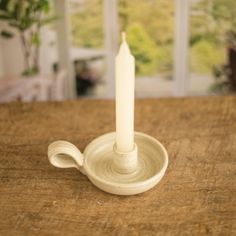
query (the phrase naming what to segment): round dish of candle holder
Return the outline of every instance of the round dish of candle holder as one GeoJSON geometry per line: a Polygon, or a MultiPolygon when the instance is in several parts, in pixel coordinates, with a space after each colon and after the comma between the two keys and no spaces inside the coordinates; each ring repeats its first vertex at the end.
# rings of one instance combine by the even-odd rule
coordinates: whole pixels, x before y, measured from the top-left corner
{"type": "Polygon", "coordinates": [[[160,142],[154,138],[146,134],[138,132],[135,132],[135,146],[130,157],[121,153],[117,154],[114,146],[115,142],[115,131],[101,136],[93,140],[85,149],[83,154],[71,143],[64,141],[57,141],[49,145],[48,152],[49,161],[56,167],[65,168],[75,167],[88,177],[93,184],[102,190],[113,194],[124,195],[131,195],[144,192],[155,186],[161,179],[165,173],[168,165],[168,155],[166,150],[160,142]],[[127,171],[123,171],[119,167],[119,158],[127,158],[127,171]],[[134,157],[137,153],[137,162],[135,166],[135,158],[132,162],[132,154],[134,157]]]}

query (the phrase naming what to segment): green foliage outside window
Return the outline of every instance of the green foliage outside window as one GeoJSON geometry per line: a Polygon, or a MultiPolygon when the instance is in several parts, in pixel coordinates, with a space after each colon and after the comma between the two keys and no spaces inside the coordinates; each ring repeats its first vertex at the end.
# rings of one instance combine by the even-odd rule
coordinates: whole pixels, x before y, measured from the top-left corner
{"type": "MultiPolygon", "coordinates": [[[[76,6],[79,8],[77,12],[71,14],[72,38],[72,44],[75,46],[80,47],[95,48],[99,48],[103,47],[103,36],[104,38],[103,31],[103,1],[101,0],[89,0],[85,1],[84,2],[82,6],[76,6]]],[[[71,9],[73,10],[74,5],[71,5],[71,9]]]]}
{"type": "Polygon", "coordinates": [[[150,0],[145,1],[141,0],[130,1],[124,0],[119,0],[119,13],[120,31],[127,31],[127,38],[136,60],[136,74],[139,76],[155,76],[158,74],[165,74],[169,75],[171,73],[173,65],[173,38],[174,16],[174,5],[172,1],[160,0],[156,1],[150,0]]]}
{"type": "Polygon", "coordinates": [[[154,71],[155,71],[157,62],[157,53],[156,48],[154,51],[155,46],[155,42],[154,41],[143,28],[140,24],[136,23],[132,24],[130,24],[126,31],[128,37],[127,39],[130,45],[132,53],[133,53],[136,61],[136,73],[140,75],[148,75],[154,71]]]}
{"type": "Polygon", "coordinates": [[[212,72],[212,68],[216,65],[220,64],[225,61],[225,52],[223,48],[218,46],[217,44],[211,42],[206,39],[202,39],[197,42],[191,47],[190,58],[190,68],[191,68],[193,72],[203,74],[211,74],[212,72]]]}

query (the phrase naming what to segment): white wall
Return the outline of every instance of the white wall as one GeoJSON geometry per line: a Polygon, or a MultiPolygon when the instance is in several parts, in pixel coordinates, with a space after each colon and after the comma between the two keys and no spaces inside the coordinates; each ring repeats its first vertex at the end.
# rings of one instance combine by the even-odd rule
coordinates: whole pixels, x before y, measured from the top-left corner
{"type": "Polygon", "coordinates": [[[2,49],[3,55],[2,59],[3,61],[4,75],[7,75],[12,76],[20,74],[23,70],[23,58],[21,50],[21,47],[17,36],[16,38],[8,40],[2,40],[2,49]]]}
{"type": "MultiPolygon", "coordinates": [[[[11,39],[5,39],[0,36],[0,77],[11,76],[19,76],[24,69],[24,60],[20,40],[17,32],[15,32],[15,36],[11,39]]],[[[52,70],[52,65],[57,59],[57,52],[56,43],[54,46],[53,44],[56,40],[56,36],[54,32],[48,27],[44,27],[41,31],[42,43],[40,50],[40,69],[42,74],[50,74],[52,70]]],[[[9,28],[1,23],[0,26],[0,30],[9,28]]]]}
{"type": "MultiPolygon", "coordinates": [[[[23,59],[19,37],[16,35],[14,38],[10,39],[5,39],[1,37],[0,39],[1,49],[1,57],[0,61],[2,69],[2,75],[4,76],[8,76],[17,75],[22,72],[23,68],[23,59]]],[[[9,28],[4,24],[0,24],[0,29],[5,29],[9,28]]]]}
{"type": "Polygon", "coordinates": [[[58,62],[58,56],[57,43],[56,32],[51,29],[49,29],[51,28],[46,26],[41,29],[41,36],[42,42],[41,40],[40,55],[40,60],[39,58],[40,64],[40,72],[43,74],[50,74],[52,71],[52,67],[53,63],[58,62]]]}

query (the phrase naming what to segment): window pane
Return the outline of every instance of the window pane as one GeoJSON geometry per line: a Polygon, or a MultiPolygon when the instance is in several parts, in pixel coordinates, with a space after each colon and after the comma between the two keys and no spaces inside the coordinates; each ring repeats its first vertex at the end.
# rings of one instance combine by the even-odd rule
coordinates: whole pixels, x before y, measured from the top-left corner
{"type": "Polygon", "coordinates": [[[103,19],[104,15],[103,10],[103,0],[70,0],[70,13],[71,35],[71,58],[74,64],[76,80],[76,90],[78,96],[104,96],[104,85],[105,63],[105,51],[103,50],[104,40],[103,19]]]}
{"type": "Polygon", "coordinates": [[[227,73],[232,69],[228,67],[229,48],[231,48],[232,43],[236,42],[231,36],[235,36],[236,22],[235,18],[236,12],[236,1],[234,0],[194,0],[191,7],[190,30],[190,65],[191,77],[189,86],[189,93],[199,95],[225,91],[226,93],[230,84],[227,73]]]}
{"type": "Polygon", "coordinates": [[[135,57],[136,63],[136,77],[142,78],[144,79],[137,79],[136,84],[136,92],[145,95],[157,96],[166,94],[159,94],[162,93],[169,93],[171,89],[171,83],[173,67],[173,31],[174,26],[173,22],[174,12],[174,1],[158,0],[138,0],[134,1],[124,0],[119,0],[118,10],[119,12],[119,19],[120,31],[126,31],[128,42],[135,57]]]}
{"type": "Polygon", "coordinates": [[[98,48],[103,47],[104,38],[103,33],[103,0],[74,0],[70,2],[71,21],[72,37],[72,45],[77,47],[98,48]]]}

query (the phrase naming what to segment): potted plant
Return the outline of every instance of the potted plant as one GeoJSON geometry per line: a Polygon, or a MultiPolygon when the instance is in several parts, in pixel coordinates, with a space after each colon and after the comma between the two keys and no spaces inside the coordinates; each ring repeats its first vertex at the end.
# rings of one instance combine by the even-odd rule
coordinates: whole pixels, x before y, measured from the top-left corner
{"type": "Polygon", "coordinates": [[[37,74],[39,71],[39,57],[41,40],[40,35],[40,29],[45,25],[55,20],[57,16],[51,15],[51,5],[49,0],[0,0],[0,20],[7,22],[7,29],[3,29],[1,32],[1,36],[5,38],[10,38],[14,37],[13,28],[19,35],[23,52],[24,60],[24,70],[22,74],[26,76],[31,76],[37,74]]]}

